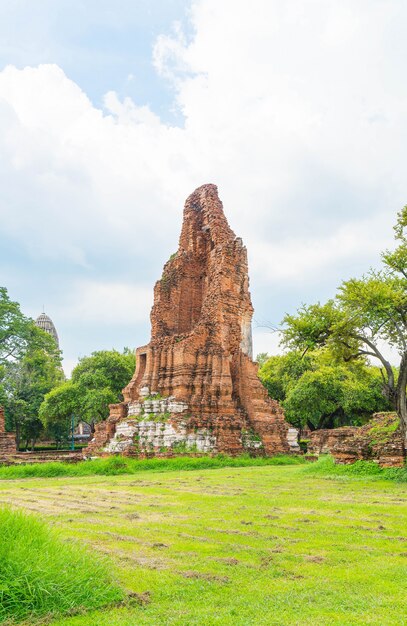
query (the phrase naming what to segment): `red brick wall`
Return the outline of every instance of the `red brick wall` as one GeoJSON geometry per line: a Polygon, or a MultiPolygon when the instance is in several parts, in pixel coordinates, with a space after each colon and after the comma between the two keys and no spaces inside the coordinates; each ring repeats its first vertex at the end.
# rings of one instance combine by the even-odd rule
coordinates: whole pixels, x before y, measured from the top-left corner
{"type": "Polygon", "coordinates": [[[328,453],[332,454],[337,462],[345,464],[354,462],[358,460],[374,460],[384,467],[403,466],[405,459],[405,452],[400,426],[392,432],[392,426],[398,424],[398,416],[393,413],[375,414],[370,422],[362,427],[345,427],[329,430],[318,430],[311,433],[308,451],[312,454],[321,454],[328,453]]]}

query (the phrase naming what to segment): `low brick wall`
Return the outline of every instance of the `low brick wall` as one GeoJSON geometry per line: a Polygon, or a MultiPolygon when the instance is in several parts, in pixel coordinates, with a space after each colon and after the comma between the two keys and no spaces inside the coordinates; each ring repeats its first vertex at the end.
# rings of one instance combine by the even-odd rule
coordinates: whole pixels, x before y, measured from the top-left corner
{"type": "Polygon", "coordinates": [[[6,461],[9,456],[15,454],[16,452],[15,434],[11,432],[10,433],[5,431],[5,420],[4,411],[3,407],[0,407],[0,462],[6,461]]]}
{"type": "Polygon", "coordinates": [[[308,452],[315,455],[331,453],[337,463],[346,464],[352,463],[358,460],[374,460],[384,467],[400,467],[404,465],[406,458],[406,454],[398,418],[395,413],[379,413],[374,415],[372,420],[367,424],[361,427],[345,427],[328,430],[318,430],[311,433],[308,448],[308,452]]]}
{"type": "Polygon", "coordinates": [[[47,451],[37,451],[19,452],[15,454],[9,454],[3,461],[4,464],[9,465],[13,465],[17,464],[20,465],[55,462],[75,463],[83,460],[83,456],[81,451],[59,450],[49,450],[47,451]]]}

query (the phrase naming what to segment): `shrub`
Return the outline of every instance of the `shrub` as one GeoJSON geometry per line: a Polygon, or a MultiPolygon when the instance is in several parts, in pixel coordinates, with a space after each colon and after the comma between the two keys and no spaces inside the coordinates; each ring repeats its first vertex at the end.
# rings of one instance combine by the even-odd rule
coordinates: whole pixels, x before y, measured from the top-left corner
{"type": "Polygon", "coordinates": [[[400,421],[392,412],[382,418],[382,423],[372,426],[367,434],[370,438],[371,442],[371,445],[382,445],[388,442],[394,434],[400,425],[400,421]]]}
{"type": "Polygon", "coordinates": [[[317,462],[304,468],[305,473],[317,476],[336,477],[359,477],[376,479],[393,480],[399,482],[407,482],[407,467],[395,468],[384,468],[372,461],[356,461],[355,463],[347,465],[336,464],[334,459],[331,455],[321,456],[317,462]]]}
{"type": "Polygon", "coordinates": [[[310,441],[310,439],[300,439],[299,444],[300,448],[303,453],[307,453],[308,449],[308,445],[310,441]]]}

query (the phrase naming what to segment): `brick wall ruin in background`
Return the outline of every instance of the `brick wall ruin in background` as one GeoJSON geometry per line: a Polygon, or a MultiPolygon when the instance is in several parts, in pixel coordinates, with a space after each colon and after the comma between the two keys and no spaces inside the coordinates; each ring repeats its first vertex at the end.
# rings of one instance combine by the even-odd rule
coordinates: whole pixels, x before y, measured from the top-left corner
{"type": "Polygon", "coordinates": [[[6,460],[8,456],[15,454],[16,452],[15,433],[6,432],[5,427],[5,420],[4,411],[3,407],[0,407],[0,462],[6,460]]]}
{"type": "Polygon", "coordinates": [[[215,185],[204,185],[196,190],[186,201],[178,250],[164,266],[162,277],[155,285],[153,308],[151,314],[152,333],[150,343],[136,351],[137,365],[134,376],[124,391],[124,402],[113,406],[108,421],[97,425],[94,439],[85,454],[105,453],[142,454],[168,454],[185,451],[239,453],[247,450],[253,453],[272,455],[298,449],[295,429],[290,429],[279,404],[269,398],[257,375],[257,366],[252,360],[251,323],[253,309],[250,297],[246,248],[228,225],[215,185]]]}
{"type": "Polygon", "coordinates": [[[372,421],[361,427],[345,427],[328,430],[318,430],[311,433],[308,448],[308,452],[315,455],[324,454],[332,454],[337,463],[345,464],[352,463],[358,460],[370,460],[377,461],[382,467],[400,467],[404,465],[405,459],[405,452],[403,444],[403,439],[397,415],[393,413],[379,413],[374,415],[372,421]]]}

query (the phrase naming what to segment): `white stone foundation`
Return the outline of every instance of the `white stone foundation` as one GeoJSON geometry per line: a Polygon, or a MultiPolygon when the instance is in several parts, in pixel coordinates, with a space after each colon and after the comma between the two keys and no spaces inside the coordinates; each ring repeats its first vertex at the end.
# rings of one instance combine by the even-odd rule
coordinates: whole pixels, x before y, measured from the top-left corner
{"type": "Polygon", "coordinates": [[[165,453],[172,449],[177,452],[177,446],[182,449],[179,451],[205,453],[216,452],[216,438],[206,429],[199,429],[195,432],[187,432],[186,423],[177,424],[176,429],[170,422],[158,421],[152,421],[147,418],[142,420],[128,420],[120,422],[117,426],[116,433],[105,449],[106,452],[113,453],[122,453],[129,449],[133,446],[141,452],[157,451],[165,453]]]}

